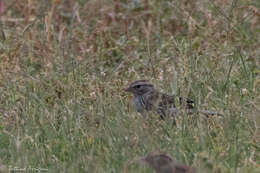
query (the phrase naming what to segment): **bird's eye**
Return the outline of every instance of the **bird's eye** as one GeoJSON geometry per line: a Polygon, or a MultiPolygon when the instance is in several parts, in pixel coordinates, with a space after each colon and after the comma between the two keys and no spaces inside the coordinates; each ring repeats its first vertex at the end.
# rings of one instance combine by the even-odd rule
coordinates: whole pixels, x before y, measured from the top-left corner
{"type": "Polygon", "coordinates": [[[142,85],[137,85],[133,88],[140,88],[141,86],[142,85]]]}

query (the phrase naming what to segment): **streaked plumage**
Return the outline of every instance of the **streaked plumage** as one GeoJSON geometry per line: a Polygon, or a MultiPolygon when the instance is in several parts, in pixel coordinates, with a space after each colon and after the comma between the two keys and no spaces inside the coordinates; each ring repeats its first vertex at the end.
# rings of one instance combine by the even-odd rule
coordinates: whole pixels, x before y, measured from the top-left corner
{"type": "MultiPolygon", "coordinates": [[[[148,111],[154,111],[160,114],[161,118],[163,118],[167,115],[169,114],[173,115],[175,112],[176,108],[175,103],[175,96],[170,96],[166,94],[160,92],[155,89],[154,85],[150,83],[146,80],[139,80],[130,84],[126,90],[128,92],[129,92],[133,93],[134,97],[134,99],[133,100],[136,106],[137,111],[143,113],[141,112],[148,111]]],[[[193,101],[189,99],[184,99],[181,97],[179,97],[179,102],[181,103],[186,102],[186,108],[191,109],[193,108],[193,101]]]]}
{"type": "MultiPolygon", "coordinates": [[[[145,111],[152,111],[156,112],[160,115],[162,119],[164,119],[166,115],[174,116],[176,114],[177,110],[175,103],[175,102],[177,98],[179,102],[182,107],[180,109],[184,107],[188,113],[193,113],[195,112],[194,107],[194,102],[193,100],[180,97],[171,96],[160,92],[155,88],[153,84],[149,83],[149,81],[145,80],[137,80],[129,85],[125,90],[128,92],[132,93],[134,96],[133,100],[135,104],[136,108],[138,112],[142,113],[145,111]]],[[[222,116],[223,115],[215,112],[204,110],[197,111],[207,116],[212,115],[218,115],[222,116]]]]}

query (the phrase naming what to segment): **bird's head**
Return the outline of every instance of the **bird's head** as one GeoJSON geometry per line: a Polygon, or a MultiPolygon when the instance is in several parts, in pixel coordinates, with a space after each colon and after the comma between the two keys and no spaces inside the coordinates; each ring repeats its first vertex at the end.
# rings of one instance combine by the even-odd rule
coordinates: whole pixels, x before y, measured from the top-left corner
{"type": "Polygon", "coordinates": [[[138,80],[136,81],[131,83],[125,90],[125,91],[133,93],[133,94],[139,96],[137,95],[142,95],[147,93],[153,90],[154,90],[154,85],[150,83],[146,80],[138,80]]]}

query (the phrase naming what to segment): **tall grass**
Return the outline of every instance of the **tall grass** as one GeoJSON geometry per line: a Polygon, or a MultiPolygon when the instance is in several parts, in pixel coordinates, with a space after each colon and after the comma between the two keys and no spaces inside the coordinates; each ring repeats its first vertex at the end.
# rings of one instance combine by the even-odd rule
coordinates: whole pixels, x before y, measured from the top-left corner
{"type": "Polygon", "coordinates": [[[159,150],[168,153],[180,162],[196,167],[201,172],[227,173],[232,172],[259,172],[259,142],[260,88],[259,67],[260,61],[259,48],[259,1],[210,1],[160,1],[150,0],[139,1],[85,0],[73,1],[19,1],[11,0],[6,2],[5,11],[1,15],[1,25],[0,30],[4,35],[0,40],[0,92],[0,172],[14,172],[24,169],[28,172],[32,171],[51,172],[128,172],[151,172],[151,169],[140,165],[134,161],[150,151],[159,150]],[[160,121],[157,115],[151,113],[143,116],[136,112],[131,101],[132,97],[123,91],[127,84],[138,79],[148,79],[164,92],[192,98],[196,103],[197,109],[208,109],[220,112],[225,116],[206,118],[200,114],[178,117],[175,124],[171,121],[160,121]]]}

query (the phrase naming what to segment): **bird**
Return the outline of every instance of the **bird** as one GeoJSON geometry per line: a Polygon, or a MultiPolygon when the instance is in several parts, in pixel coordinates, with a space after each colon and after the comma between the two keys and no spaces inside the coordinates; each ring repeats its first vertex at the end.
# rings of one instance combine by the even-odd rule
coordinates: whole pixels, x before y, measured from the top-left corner
{"type": "MultiPolygon", "coordinates": [[[[173,95],[168,95],[157,90],[154,85],[147,80],[138,80],[129,84],[125,91],[128,92],[132,93],[134,95],[133,100],[134,103],[137,111],[141,113],[153,111],[158,113],[163,120],[167,115],[174,116],[181,109],[177,109],[175,104],[176,100],[177,99],[178,99],[180,104],[187,112],[189,114],[196,112],[194,108],[194,102],[192,99],[180,97],[177,97],[173,95]]],[[[221,114],[211,111],[203,110],[199,110],[198,112],[202,113],[207,116],[212,115],[219,115],[221,114]]]]}
{"type": "Polygon", "coordinates": [[[158,151],[154,151],[147,154],[148,155],[144,157],[139,160],[141,164],[142,163],[145,163],[149,165],[152,169],[154,169],[156,173],[195,173],[197,172],[195,168],[179,163],[171,157],[169,155],[162,153],[158,151]]]}

